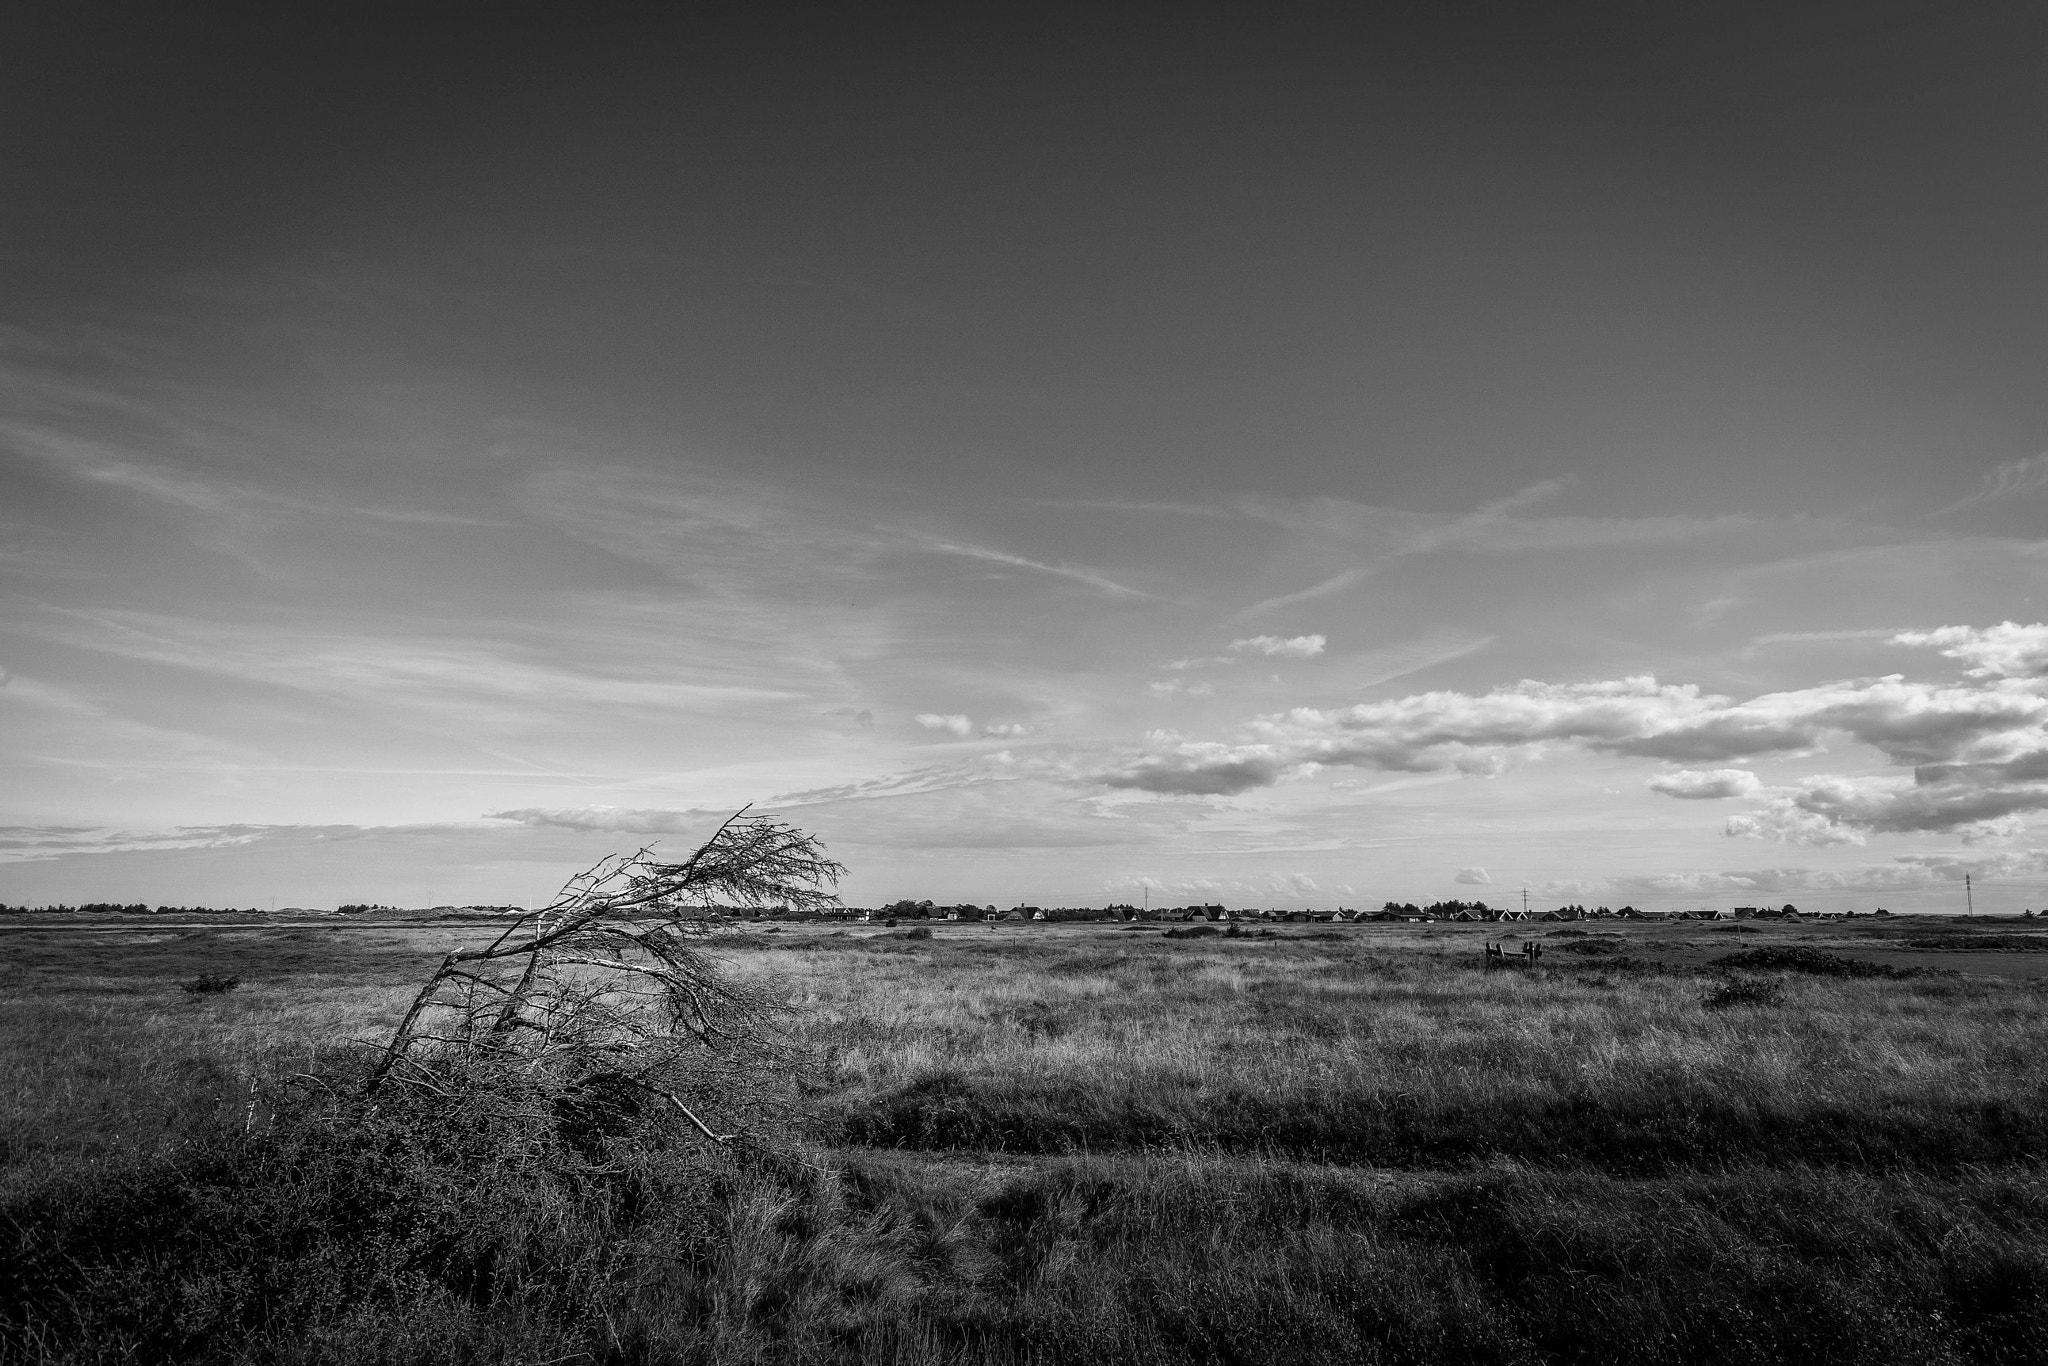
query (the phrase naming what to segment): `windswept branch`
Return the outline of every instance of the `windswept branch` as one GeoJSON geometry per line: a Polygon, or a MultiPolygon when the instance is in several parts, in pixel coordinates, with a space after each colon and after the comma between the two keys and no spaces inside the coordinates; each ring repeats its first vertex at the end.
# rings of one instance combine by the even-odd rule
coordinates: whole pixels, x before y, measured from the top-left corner
{"type": "Polygon", "coordinates": [[[699,947],[712,906],[781,907],[815,911],[837,904],[836,884],[845,871],[803,830],[742,808],[681,863],[658,862],[648,849],[606,859],[570,880],[547,906],[520,916],[485,947],[450,952],[424,983],[373,1068],[368,1088],[397,1085],[447,1096],[461,1090],[457,1078],[473,1065],[517,1063],[524,1077],[561,1098],[597,1083],[622,1084],[663,1098],[708,1139],[729,1141],[679,1096],[693,1075],[731,1077],[780,1057],[774,1004],[759,988],[727,977],[699,947]]]}

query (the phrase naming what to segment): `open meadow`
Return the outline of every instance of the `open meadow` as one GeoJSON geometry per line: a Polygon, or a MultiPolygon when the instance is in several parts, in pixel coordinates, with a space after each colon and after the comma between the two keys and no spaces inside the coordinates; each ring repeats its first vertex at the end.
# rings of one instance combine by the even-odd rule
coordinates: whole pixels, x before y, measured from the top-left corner
{"type": "Polygon", "coordinates": [[[12,927],[0,939],[1,1361],[2033,1362],[2048,1356],[2048,939],[2021,922],[1898,920],[1834,924],[1302,925],[1236,933],[1155,925],[736,925],[711,940],[730,974],[773,990],[802,1058],[761,1142],[511,1146],[342,1104],[353,1039],[380,1040],[462,929],[397,925],[302,928],[12,927]],[[1537,965],[1486,966],[1481,941],[1543,945],[1537,965]],[[202,975],[241,979],[231,991],[188,991],[202,975]]]}

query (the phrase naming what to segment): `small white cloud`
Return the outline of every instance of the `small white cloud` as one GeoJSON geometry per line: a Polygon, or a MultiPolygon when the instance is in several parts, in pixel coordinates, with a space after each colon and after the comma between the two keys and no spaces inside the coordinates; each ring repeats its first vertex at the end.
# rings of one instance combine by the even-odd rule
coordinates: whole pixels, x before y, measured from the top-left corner
{"type": "Polygon", "coordinates": [[[1148,684],[1148,691],[1156,698],[1164,700],[1178,696],[1197,697],[1213,696],[1214,686],[1208,682],[1185,683],[1179,680],[1153,681],[1148,684]]]}
{"type": "Polygon", "coordinates": [[[1680,799],[1695,800],[1746,797],[1754,793],[1760,782],[1752,771],[1736,768],[1708,770],[1678,770],[1651,776],[1646,784],[1651,790],[1680,799]]]}
{"type": "Polygon", "coordinates": [[[1460,884],[1471,885],[1490,885],[1493,881],[1487,869],[1483,867],[1467,867],[1458,869],[1452,881],[1460,884]]]}
{"type": "Polygon", "coordinates": [[[1323,654],[1327,638],[1321,634],[1311,634],[1289,638],[1264,635],[1232,641],[1230,649],[1241,652],[1256,652],[1271,657],[1308,658],[1323,654]]]}
{"type": "Polygon", "coordinates": [[[983,738],[1018,738],[1030,734],[1030,727],[1020,723],[992,723],[982,727],[979,733],[983,738]]]}
{"type": "Polygon", "coordinates": [[[973,726],[969,717],[959,714],[920,713],[915,717],[916,723],[927,729],[947,732],[959,737],[965,738],[973,732],[973,726]]]}
{"type": "Polygon", "coordinates": [[[1270,875],[1270,882],[1274,892],[1281,895],[1307,897],[1320,891],[1319,885],[1309,874],[1297,872],[1276,872],[1270,875]]]}

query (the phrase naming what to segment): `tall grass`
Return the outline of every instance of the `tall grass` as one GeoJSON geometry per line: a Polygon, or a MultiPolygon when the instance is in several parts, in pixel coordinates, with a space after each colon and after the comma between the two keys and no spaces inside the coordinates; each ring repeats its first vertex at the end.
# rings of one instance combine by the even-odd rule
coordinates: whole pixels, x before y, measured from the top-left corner
{"type": "Polygon", "coordinates": [[[815,1040],[833,1052],[844,1136],[871,1145],[1042,1153],[1188,1145],[1404,1166],[1451,1166],[1497,1154],[1543,1165],[1639,1172],[1739,1163],[1951,1166],[2035,1158],[2048,1149],[2048,993],[1937,976],[1904,982],[1790,978],[1774,1008],[1705,1009],[1701,981],[1685,974],[1588,969],[1483,973],[1437,955],[1380,956],[1305,943],[1231,944],[1210,940],[1198,947],[1153,943],[1118,954],[1090,947],[1032,955],[773,955],[805,1004],[815,1040]]]}
{"type": "Polygon", "coordinates": [[[788,935],[735,944],[729,964],[788,993],[816,1057],[810,1127],[730,1150],[647,1129],[603,1147],[356,1101],[333,1040],[386,1029],[433,946],[406,940],[180,940],[34,948],[0,977],[0,1362],[199,1361],[238,1362],[2016,1362],[2048,1360],[2048,1176],[2042,1169],[2047,993],[2024,984],[1936,975],[1901,981],[1770,976],[1780,989],[1710,1009],[1712,977],[1570,959],[1544,971],[1482,972],[1429,938],[1188,940],[1107,931],[1024,940],[939,933],[929,940],[788,935]],[[202,970],[243,976],[236,992],[195,996],[178,987],[202,970]]]}

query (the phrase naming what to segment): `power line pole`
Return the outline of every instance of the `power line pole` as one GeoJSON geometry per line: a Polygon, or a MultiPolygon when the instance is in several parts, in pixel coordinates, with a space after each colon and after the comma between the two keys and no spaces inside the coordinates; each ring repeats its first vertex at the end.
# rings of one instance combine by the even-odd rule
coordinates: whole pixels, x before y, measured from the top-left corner
{"type": "Polygon", "coordinates": [[[1972,881],[1971,874],[1966,873],[1965,877],[1966,899],[1966,914],[1974,917],[1974,907],[1972,881]]]}
{"type": "Polygon", "coordinates": [[[1529,910],[1529,899],[1527,886],[1525,884],[1521,890],[1522,908],[1525,918],[1529,910]]]}

